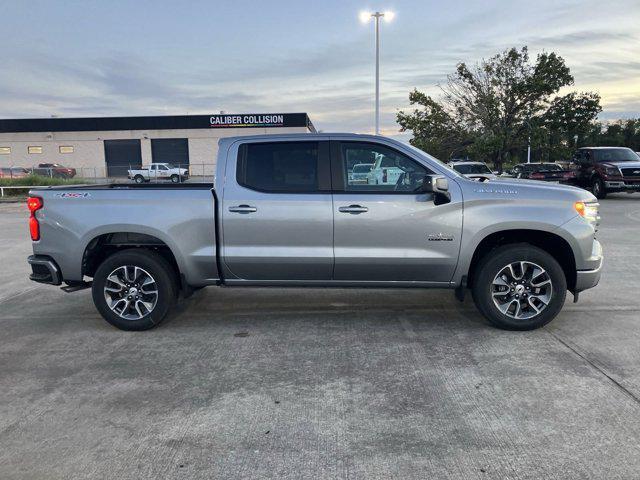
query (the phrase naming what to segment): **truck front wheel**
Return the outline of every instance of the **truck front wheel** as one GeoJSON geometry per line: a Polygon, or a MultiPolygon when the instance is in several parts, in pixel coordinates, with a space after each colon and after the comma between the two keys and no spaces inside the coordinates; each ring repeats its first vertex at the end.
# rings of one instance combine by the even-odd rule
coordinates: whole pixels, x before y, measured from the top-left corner
{"type": "Polygon", "coordinates": [[[145,330],[155,327],[164,319],[177,299],[177,286],[174,269],[162,256],[152,250],[140,249],[127,249],[107,257],[97,269],[93,278],[92,293],[94,304],[100,313],[109,323],[122,330],[135,331],[145,330]]]}
{"type": "Polygon", "coordinates": [[[479,310],[493,325],[503,329],[514,330],[532,330],[543,326],[555,318],[564,304],[567,288],[565,274],[558,262],[549,254],[543,250],[528,244],[516,244],[499,247],[492,251],[481,260],[474,275],[472,289],[474,301],[479,310]]]}
{"type": "Polygon", "coordinates": [[[607,193],[605,185],[601,178],[597,177],[594,177],[591,186],[591,190],[594,196],[599,199],[604,199],[607,193]]]}

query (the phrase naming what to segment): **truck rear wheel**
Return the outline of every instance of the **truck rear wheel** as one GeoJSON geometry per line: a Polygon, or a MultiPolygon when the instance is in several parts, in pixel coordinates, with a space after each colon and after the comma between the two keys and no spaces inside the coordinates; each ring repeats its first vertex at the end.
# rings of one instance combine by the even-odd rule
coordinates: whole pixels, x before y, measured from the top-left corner
{"type": "Polygon", "coordinates": [[[567,288],[565,274],[558,262],[549,254],[543,250],[528,244],[515,244],[499,247],[488,254],[480,261],[473,279],[472,291],[475,304],[484,316],[496,327],[511,330],[532,330],[543,326],[555,318],[564,304],[567,288]]]}
{"type": "Polygon", "coordinates": [[[141,175],[137,175],[134,177],[134,181],[139,184],[145,183],[144,182],[145,180],[143,176],[141,175]]]}
{"type": "Polygon", "coordinates": [[[163,257],[154,251],[143,249],[127,249],[109,256],[97,269],[93,278],[92,293],[94,303],[99,312],[109,323],[122,330],[135,331],[146,330],[157,326],[166,316],[176,300],[178,289],[174,269],[163,257]]]}

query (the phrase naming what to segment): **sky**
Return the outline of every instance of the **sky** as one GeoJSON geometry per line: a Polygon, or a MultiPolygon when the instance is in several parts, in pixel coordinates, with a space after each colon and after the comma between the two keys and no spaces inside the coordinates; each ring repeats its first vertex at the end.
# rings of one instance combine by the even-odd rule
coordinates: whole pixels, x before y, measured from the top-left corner
{"type": "Polygon", "coordinates": [[[571,90],[597,92],[602,96],[603,120],[640,117],[640,0],[465,0],[375,0],[219,1],[73,0],[0,0],[0,118],[69,117],[232,113],[307,112],[318,131],[372,132],[374,123],[374,47],[373,24],[359,22],[360,11],[394,11],[394,20],[381,24],[381,133],[400,138],[395,118],[397,111],[408,108],[408,93],[414,88],[438,96],[438,86],[460,61],[474,63],[510,47],[527,45],[532,56],[542,51],[553,51],[564,57],[576,81],[571,90]]]}

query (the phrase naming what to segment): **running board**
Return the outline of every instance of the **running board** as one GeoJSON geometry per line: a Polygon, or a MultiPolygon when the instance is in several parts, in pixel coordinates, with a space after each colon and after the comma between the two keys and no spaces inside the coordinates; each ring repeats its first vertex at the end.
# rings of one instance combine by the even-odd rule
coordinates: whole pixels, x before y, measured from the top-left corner
{"type": "Polygon", "coordinates": [[[62,287],[61,288],[64,292],[69,293],[70,293],[86,289],[91,287],[92,286],[92,282],[81,282],[79,283],[62,287]]]}

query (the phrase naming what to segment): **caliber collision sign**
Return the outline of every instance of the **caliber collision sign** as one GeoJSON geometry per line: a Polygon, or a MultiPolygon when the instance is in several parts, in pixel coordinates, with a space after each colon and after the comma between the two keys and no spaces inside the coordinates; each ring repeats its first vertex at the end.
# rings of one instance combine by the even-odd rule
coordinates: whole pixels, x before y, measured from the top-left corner
{"type": "Polygon", "coordinates": [[[273,127],[284,126],[284,114],[248,114],[244,115],[214,115],[210,117],[210,127],[234,127],[238,128],[245,127],[273,127]]]}

